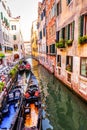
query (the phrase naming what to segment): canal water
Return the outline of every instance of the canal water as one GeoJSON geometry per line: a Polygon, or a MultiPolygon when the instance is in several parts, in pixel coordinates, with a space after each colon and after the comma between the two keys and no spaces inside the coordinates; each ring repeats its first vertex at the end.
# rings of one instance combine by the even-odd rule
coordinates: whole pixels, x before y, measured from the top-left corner
{"type": "Polygon", "coordinates": [[[43,67],[40,65],[39,65],[37,61],[31,59],[27,59],[30,63],[32,67],[32,71],[38,80],[41,91],[42,97],[42,109],[43,107],[42,116],[43,114],[42,123],[42,130],[87,130],[87,104],[86,104],[69,90],[66,86],[57,79],[51,74],[43,67]]]}

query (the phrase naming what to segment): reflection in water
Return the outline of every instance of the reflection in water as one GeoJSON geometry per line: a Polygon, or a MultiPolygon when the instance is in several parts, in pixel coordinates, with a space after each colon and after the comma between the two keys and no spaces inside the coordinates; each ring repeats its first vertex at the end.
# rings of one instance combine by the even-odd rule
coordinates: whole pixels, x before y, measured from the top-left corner
{"type": "Polygon", "coordinates": [[[87,130],[87,105],[84,103],[78,98],[74,95],[73,96],[72,92],[67,89],[64,84],[63,84],[59,81],[51,74],[45,69],[40,65],[39,65],[37,61],[29,59],[27,60],[31,61],[32,69],[33,72],[37,78],[39,83],[42,95],[42,101],[43,113],[42,130],[87,130]]]}

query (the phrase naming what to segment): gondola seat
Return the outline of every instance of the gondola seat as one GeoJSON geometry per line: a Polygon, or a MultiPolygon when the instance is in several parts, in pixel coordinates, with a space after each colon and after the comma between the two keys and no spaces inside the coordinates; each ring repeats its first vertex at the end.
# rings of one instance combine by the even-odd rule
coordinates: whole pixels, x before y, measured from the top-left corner
{"type": "Polygon", "coordinates": [[[24,113],[25,114],[29,114],[30,112],[30,108],[25,108],[24,113]]]}
{"type": "Polygon", "coordinates": [[[6,105],[6,106],[2,111],[3,114],[5,114],[9,112],[9,105],[6,105]]]}

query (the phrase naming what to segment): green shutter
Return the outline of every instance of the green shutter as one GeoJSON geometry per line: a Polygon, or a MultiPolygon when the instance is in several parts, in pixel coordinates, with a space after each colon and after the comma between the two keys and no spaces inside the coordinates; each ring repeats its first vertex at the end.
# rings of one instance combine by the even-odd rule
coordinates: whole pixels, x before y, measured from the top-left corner
{"type": "Polygon", "coordinates": [[[74,33],[75,21],[73,21],[72,24],[72,40],[74,40],[74,33]]]}
{"type": "Polygon", "coordinates": [[[13,40],[16,40],[16,35],[13,35],[13,40]]]}
{"type": "Polygon", "coordinates": [[[68,41],[70,38],[70,24],[68,24],[68,41]]]}
{"type": "Polygon", "coordinates": [[[63,36],[63,27],[60,32],[60,37],[62,40],[63,36]]]}
{"type": "Polygon", "coordinates": [[[80,15],[79,24],[79,36],[83,36],[83,32],[84,22],[84,15],[82,15],[81,17],[80,15]]]}
{"type": "Polygon", "coordinates": [[[1,11],[0,16],[1,14],[1,18],[3,21],[3,13],[1,11]]]}
{"type": "Polygon", "coordinates": [[[68,38],[68,24],[65,28],[65,39],[67,42],[68,38]]]}
{"type": "Polygon", "coordinates": [[[71,56],[71,72],[73,72],[73,56],[71,56]]]}

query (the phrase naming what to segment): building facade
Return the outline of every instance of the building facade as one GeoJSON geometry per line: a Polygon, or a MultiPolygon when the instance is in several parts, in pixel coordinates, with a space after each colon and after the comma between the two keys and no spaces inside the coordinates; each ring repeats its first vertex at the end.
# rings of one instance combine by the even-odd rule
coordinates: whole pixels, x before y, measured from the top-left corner
{"type": "Polygon", "coordinates": [[[12,56],[13,45],[10,43],[10,38],[9,34],[10,26],[9,18],[11,14],[9,7],[8,8],[7,3],[5,0],[1,0],[3,1],[0,1],[0,50],[1,56],[3,53],[3,57],[0,58],[0,65],[2,68],[3,63],[5,66],[9,57],[10,59],[12,56]]]}
{"type": "Polygon", "coordinates": [[[41,3],[40,1],[38,4],[38,23],[37,27],[38,31],[38,46],[39,58],[39,62],[44,65],[46,64],[46,5],[45,7],[46,3],[45,5],[45,0],[41,3]]]}
{"type": "Polygon", "coordinates": [[[82,1],[71,0],[67,1],[66,0],[62,1],[60,0],[56,0],[57,9],[56,28],[57,28],[56,33],[56,45],[57,49],[56,66],[56,71],[55,75],[65,83],[78,94],[87,100],[87,68],[86,70],[87,66],[86,62],[87,60],[87,53],[86,49],[87,47],[86,43],[87,33],[87,9],[86,0],[82,1]]]}
{"type": "MultiPolygon", "coordinates": [[[[77,0],[52,0],[45,0],[46,14],[45,20],[46,22],[46,64],[44,65],[50,72],[54,72],[54,75],[63,82],[72,90],[74,91],[84,99],[87,100],[87,43],[87,3],[86,5],[87,0],[82,1],[82,0],[77,1],[77,0]]],[[[43,0],[42,4],[45,1],[43,0]]],[[[38,26],[41,26],[41,22],[40,25],[38,26]]]]}
{"type": "Polygon", "coordinates": [[[24,44],[23,37],[21,32],[20,23],[20,16],[13,18],[11,16],[10,21],[10,40],[13,46],[13,61],[14,61],[24,58],[25,54],[24,44]]]}
{"type": "Polygon", "coordinates": [[[14,60],[15,62],[15,56],[17,60],[17,57],[19,57],[20,60],[22,58],[24,54],[23,45],[23,39],[20,28],[20,17],[13,18],[11,15],[11,12],[9,8],[6,0],[1,0],[0,3],[0,67],[3,67],[1,66],[6,65],[13,62],[14,60]],[[17,47],[18,49],[15,48],[17,47]],[[17,53],[16,55],[14,54],[17,53]],[[17,56],[18,54],[19,56],[17,56]]]}
{"type": "Polygon", "coordinates": [[[38,58],[38,50],[37,37],[37,20],[36,20],[32,22],[31,35],[31,46],[32,56],[36,58],[37,60],[38,58]]]}
{"type": "Polygon", "coordinates": [[[56,58],[56,49],[55,45],[56,33],[56,7],[55,0],[50,1],[48,0],[44,1],[46,2],[46,55],[47,53],[46,58],[47,62],[46,60],[46,66],[51,72],[55,73],[56,58]]]}

